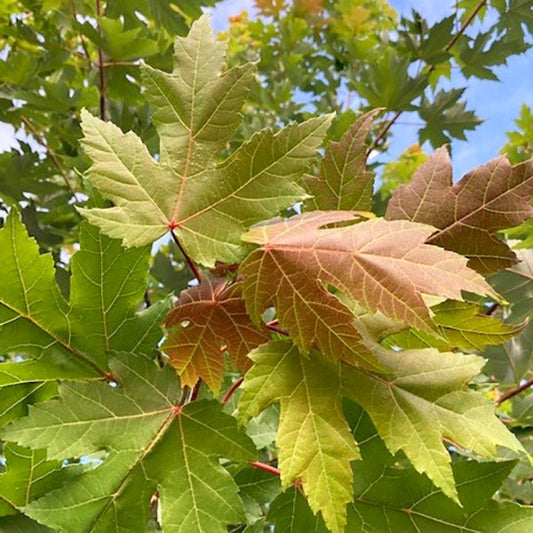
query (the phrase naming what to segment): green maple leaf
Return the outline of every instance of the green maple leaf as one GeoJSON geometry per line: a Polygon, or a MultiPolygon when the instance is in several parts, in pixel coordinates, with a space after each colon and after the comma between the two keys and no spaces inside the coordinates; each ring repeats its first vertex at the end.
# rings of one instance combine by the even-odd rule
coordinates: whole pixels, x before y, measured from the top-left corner
{"type": "Polygon", "coordinates": [[[434,148],[436,148],[451,141],[450,137],[466,140],[465,133],[466,130],[474,130],[482,121],[477,117],[473,111],[467,111],[465,102],[459,101],[465,89],[455,89],[446,92],[442,90],[435,95],[433,102],[430,102],[424,95],[423,97],[418,112],[421,118],[426,122],[426,126],[419,130],[419,140],[421,144],[428,139],[434,148]],[[444,132],[448,132],[447,136],[444,132]]]}
{"type": "Polygon", "coordinates": [[[526,324],[506,324],[495,318],[479,313],[478,305],[466,302],[447,301],[432,308],[434,322],[437,324],[441,338],[436,338],[421,331],[410,329],[388,336],[384,340],[386,346],[398,346],[404,349],[422,348],[434,346],[440,349],[449,350],[456,348],[464,350],[482,350],[485,346],[493,344],[500,344],[508,341],[522,332],[526,324]]]}
{"type": "Polygon", "coordinates": [[[485,373],[501,383],[502,388],[506,388],[510,385],[515,386],[519,386],[522,380],[527,378],[533,362],[533,324],[529,323],[521,334],[506,342],[500,345],[487,347],[482,355],[488,359],[488,361],[485,373]]]}
{"type": "Polygon", "coordinates": [[[363,342],[355,324],[353,312],[325,287],[332,286],[371,312],[379,311],[393,320],[401,321],[431,333],[434,327],[429,310],[421,295],[426,294],[461,299],[461,290],[484,294],[494,294],[488,284],[477,274],[466,267],[466,259],[423,243],[435,230],[429,226],[397,221],[392,223],[379,218],[338,228],[323,227],[344,221],[356,221],[354,212],[331,211],[325,212],[316,211],[281,222],[260,226],[249,231],[242,239],[262,246],[247,256],[239,271],[245,276],[243,294],[250,314],[257,322],[266,308],[274,304],[281,326],[288,330],[302,352],[306,353],[314,342],[329,357],[379,370],[381,366],[363,342]]]}
{"type": "Polygon", "coordinates": [[[484,274],[491,273],[516,263],[515,255],[503,241],[496,236],[496,232],[519,224],[533,215],[533,209],[528,202],[533,193],[533,163],[527,162],[512,166],[505,157],[501,156],[469,172],[458,183],[453,183],[451,162],[446,148],[442,147],[420,166],[410,183],[399,187],[389,202],[386,214],[387,220],[404,219],[433,225],[439,230],[426,241],[456,252],[469,258],[469,266],[484,274]]]}
{"type": "Polygon", "coordinates": [[[518,263],[490,277],[489,281],[511,306],[511,315],[510,319],[514,322],[519,322],[533,315],[533,250],[527,249],[517,249],[515,252],[518,263]]]}
{"type": "Polygon", "coordinates": [[[358,456],[356,444],[351,440],[341,409],[341,395],[354,400],[366,410],[391,453],[403,451],[417,471],[424,473],[450,498],[457,500],[457,493],[449,454],[442,441],[444,437],[482,456],[496,458],[498,445],[517,451],[523,450],[519,442],[494,415],[494,408],[483,396],[467,388],[467,383],[479,373],[484,361],[478,356],[438,352],[432,349],[391,352],[375,346],[374,351],[382,364],[390,370],[386,377],[350,365],[330,363],[315,351],[305,359],[290,341],[272,341],[254,350],[251,355],[254,365],[245,377],[244,392],[239,404],[240,417],[243,421],[257,414],[271,402],[281,400],[281,420],[277,435],[282,481],[286,486],[300,476],[304,491],[314,512],[320,510],[331,531],[343,531],[346,516],[345,505],[351,498],[352,477],[347,465],[358,456]]]}
{"type": "Polygon", "coordinates": [[[328,210],[355,210],[370,211],[372,206],[373,182],[373,173],[366,168],[367,152],[369,146],[367,139],[373,124],[373,121],[379,110],[374,110],[357,119],[341,138],[339,142],[332,142],[327,146],[324,157],[321,162],[319,178],[309,176],[306,181],[308,188],[313,197],[308,203],[313,209],[328,210]]]}
{"type": "Polygon", "coordinates": [[[35,448],[46,448],[49,459],[83,456],[104,450],[109,453],[101,465],[24,507],[25,514],[48,526],[64,531],[107,531],[118,528],[147,532],[146,526],[151,497],[157,490],[160,494],[162,526],[168,532],[226,532],[225,524],[238,523],[244,519],[244,512],[236,484],[216,459],[220,455],[240,462],[252,459],[256,448],[246,435],[238,430],[234,419],[222,413],[220,403],[204,400],[183,406],[179,405],[180,391],[177,378],[171,368],[160,369],[147,358],[124,353],[111,360],[110,366],[120,385],[114,389],[104,382],[61,384],[60,399],[34,406],[27,417],[14,422],[3,431],[2,438],[35,448]]]}
{"type": "Polygon", "coordinates": [[[331,116],[312,119],[300,124],[290,125],[276,134],[269,130],[258,132],[217,167],[213,162],[218,150],[223,147],[239,123],[239,109],[247,93],[252,75],[252,66],[237,67],[223,72],[225,45],[214,40],[208,18],[204,16],[194,23],[188,38],[177,38],[174,73],[166,74],[148,67],[143,68],[148,98],[154,109],[154,121],[160,137],[160,157],[157,163],[133,131],[125,134],[113,124],[104,122],[85,112],[82,119],[84,149],[94,162],[89,172],[92,181],[105,197],[114,202],[114,207],[102,209],[79,209],[90,222],[112,237],[122,239],[126,246],[139,246],[149,244],[170,230],[174,231],[188,253],[196,261],[211,267],[217,260],[225,262],[239,262],[246,250],[239,236],[252,224],[271,217],[308,195],[295,181],[308,169],[330,123],[331,116]]]}
{"type": "Polygon", "coordinates": [[[330,529],[335,532],[343,532],[345,523],[345,507],[352,497],[352,477],[350,462],[360,456],[342,412],[341,398],[338,393],[340,386],[339,376],[327,367],[314,364],[312,360],[301,357],[295,345],[286,341],[273,341],[253,351],[250,356],[254,362],[253,368],[247,373],[244,386],[244,393],[239,403],[239,417],[244,422],[257,415],[271,403],[279,400],[281,404],[281,413],[277,439],[282,485],[287,486],[299,478],[312,509],[316,512],[321,511],[330,529]]]}
{"type": "MultiPolygon", "coordinates": [[[[411,467],[406,466],[401,456],[392,456],[387,450],[367,416],[353,403],[347,402],[344,407],[355,437],[361,443],[360,447],[363,460],[353,463],[355,481],[353,502],[349,504],[346,532],[375,533],[379,531],[410,533],[430,532],[457,533],[468,531],[472,533],[491,533],[502,531],[517,533],[528,531],[533,525],[533,509],[506,502],[498,502],[490,498],[515,466],[516,461],[507,461],[499,463],[464,461],[453,464],[461,507],[434,489],[430,482],[411,467]]],[[[305,531],[324,533],[328,531],[320,517],[314,515],[297,489],[291,488],[274,500],[267,515],[268,521],[274,525],[274,532],[298,533],[305,531]]]]}
{"type": "Polygon", "coordinates": [[[523,53],[531,46],[524,42],[523,36],[518,36],[518,38],[509,38],[509,37],[493,40],[493,33],[489,31],[487,32],[478,34],[475,39],[471,39],[463,35],[459,41],[459,46],[458,57],[460,61],[463,74],[468,78],[471,76],[475,76],[481,79],[485,79],[499,81],[499,79],[489,67],[506,64],[509,55],[523,53]]]}
{"type": "Polygon", "coordinates": [[[465,461],[452,465],[461,507],[435,490],[425,477],[401,464],[401,459],[390,455],[367,417],[353,404],[347,406],[347,411],[356,439],[360,441],[363,460],[354,464],[354,501],[349,506],[347,531],[360,531],[366,533],[377,531],[400,531],[408,533],[416,533],[423,531],[488,533],[503,531],[518,533],[529,530],[533,524],[533,511],[511,503],[499,503],[491,499],[492,494],[496,491],[515,465],[516,461],[507,461],[498,463],[465,461]]]}
{"type": "Polygon", "coordinates": [[[30,450],[12,443],[5,443],[3,453],[7,466],[7,471],[0,476],[0,502],[5,502],[14,509],[20,509],[58,486],[81,474],[84,468],[79,465],[63,466],[61,461],[56,460],[50,461],[46,459],[46,450],[30,450]]]}
{"type": "Polygon", "coordinates": [[[6,273],[0,280],[0,352],[26,357],[23,361],[8,360],[0,364],[0,384],[3,388],[2,403],[5,411],[20,412],[22,399],[37,396],[41,399],[55,390],[50,382],[60,379],[97,379],[107,375],[107,349],[121,349],[144,353],[151,353],[162,334],[160,324],[168,306],[168,302],[159,303],[140,313],[135,312],[145,290],[149,253],[147,249],[124,250],[118,241],[113,241],[85,223],[81,229],[81,250],[74,254],[71,266],[72,270],[70,305],[61,295],[54,278],[54,264],[51,256],[47,254],[40,255],[37,243],[29,237],[16,212],[12,212],[0,234],[0,254],[6,273]]]}

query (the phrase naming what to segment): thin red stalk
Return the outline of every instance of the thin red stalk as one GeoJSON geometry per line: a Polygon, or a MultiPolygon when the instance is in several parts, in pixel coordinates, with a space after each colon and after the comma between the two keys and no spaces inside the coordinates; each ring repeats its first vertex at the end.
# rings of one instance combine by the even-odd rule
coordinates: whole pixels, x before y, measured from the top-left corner
{"type": "Polygon", "coordinates": [[[236,390],[237,390],[244,380],[244,379],[245,378],[241,377],[234,382],[223,396],[220,402],[224,405],[228,402],[236,390]]]}
{"type": "MultiPolygon", "coordinates": [[[[105,79],[105,74],[103,52],[100,46],[98,48],[98,60],[99,82],[98,88],[100,96],[99,98],[100,116],[102,120],[106,120],[106,114],[105,79]]],[[[96,15],[98,20],[101,16],[101,0],[96,0],[96,15]]],[[[99,33],[100,31],[99,25],[98,27],[99,33]]]]}
{"type": "Polygon", "coordinates": [[[202,382],[202,378],[199,378],[197,382],[195,384],[193,388],[189,397],[189,402],[192,402],[196,400],[199,393],[202,382]]]}
{"type": "Polygon", "coordinates": [[[252,461],[254,462],[249,462],[250,465],[254,467],[265,471],[278,476],[280,475],[280,471],[279,469],[268,464],[256,461],[252,461]]]}
{"type": "Polygon", "coordinates": [[[182,394],[180,399],[178,403],[178,407],[181,407],[186,403],[190,388],[188,386],[184,386],[182,390],[182,394]]]}
{"type": "Polygon", "coordinates": [[[199,283],[201,283],[201,276],[200,272],[197,267],[192,260],[187,254],[181,244],[179,240],[173,230],[170,230],[171,235],[175,243],[178,247],[185,259],[189,268],[199,283]]]}
{"type": "Polygon", "coordinates": [[[498,406],[507,400],[511,398],[524,391],[533,385],[533,378],[531,378],[521,385],[517,387],[512,389],[501,395],[496,399],[495,404],[498,406]]]}
{"type": "MultiPolygon", "coordinates": [[[[488,0],[481,0],[472,11],[454,36],[450,40],[443,49],[444,52],[448,52],[466,30],[479,12],[486,4],[488,0]]],[[[403,111],[398,111],[385,125],[371,144],[367,152],[367,156],[371,153],[385,136],[398,119],[403,113],[403,111]]],[[[435,64],[430,67],[428,71],[428,76],[435,70],[438,65],[435,64]]]]}

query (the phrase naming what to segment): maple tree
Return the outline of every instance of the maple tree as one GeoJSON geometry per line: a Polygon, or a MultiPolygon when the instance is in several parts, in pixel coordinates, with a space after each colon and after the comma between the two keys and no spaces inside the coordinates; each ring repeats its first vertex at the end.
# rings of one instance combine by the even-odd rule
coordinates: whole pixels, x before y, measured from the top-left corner
{"type": "MultiPolygon", "coordinates": [[[[3,443],[3,471],[0,475],[0,530],[5,531],[263,532],[498,531],[524,532],[533,527],[531,484],[531,373],[533,294],[533,257],[509,235],[527,242],[533,192],[533,165],[521,136],[512,163],[503,155],[472,171],[454,185],[446,147],[424,158],[407,184],[388,188],[375,209],[374,176],[366,158],[382,134],[374,128],[380,109],[363,113],[339,136],[331,113],[259,132],[230,146],[243,118],[240,114],[256,75],[255,64],[227,66],[225,43],[214,38],[208,15],[195,21],[186,37],[176,37],[172,66],[137,65],[137,76],[153,115],[154,133],[117,125],[103,113],[81,112],[82,144],[87,160],[81,180],[88,199],[74,206],[85,220],[75,225],[79,234],[65,270],[28,230],[27,218],[14,201],[0,233],[0,255],[5,273],[0,279],[0,437],[3,443]]],[[[140,33],[104,16],[94,37],[108,53],[128,55],[128,43],[140,33]],[[105,45],[105,36],[118,30],[124,41],[105,45]]],[[[429,34],[437,40],[422,53],[431,66],[440,58],[439,34],[450,25],[447,20],[429,34]]],[[[294,8],[314,16],[322,12],[322,2],[299,2],[294,8]]],[[[135,55],[157,50],[150,38],[138,39],[135,55]]],[[[276,16],[285,2],[259,2],[276,16]]],[[[69,207],[68,218],[79,216],[69,207]]]]}

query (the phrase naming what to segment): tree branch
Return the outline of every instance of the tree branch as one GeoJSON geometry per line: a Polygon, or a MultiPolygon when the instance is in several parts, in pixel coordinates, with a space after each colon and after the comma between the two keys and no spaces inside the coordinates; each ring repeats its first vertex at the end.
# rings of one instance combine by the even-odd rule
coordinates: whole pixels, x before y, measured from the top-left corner
{"type": "MultiPolygon", "coordinates": [[[[100,95],[99,99],[100,115],[101,120],[106,120],[106,115],[105,78],[105,72],[104,65],[103,52],[100,45],[98,48],[98,61],[99,81],[98,88],[100,95]]],[[[96,10],[97,22],[101,15],[101,0],[96,0],[96,10]]],[[[100,26],[98,22],[98,31],[101,36],[100,26]]]]}
{"type": "MultiPolygon", "coordinates": [[[[488,0],[480,0],[476,6],[472,11],[454,36],[450,40],[443,49],[444,52],[448,52],[463,34],[479,12],[486,4],[488,0]]],[[[375,149],[381,140],[382,140],[404,111],[397,111],[393,117],[388,121],[378,134],[367,151],[367,158],[371,152],[375,149]]],[[[439,66],[436,64],[431,66],[427,72],[428,76],[439,66]]]]}
{"type": "Polygon", "coordinates": [[[192,402],[196,400],[199,393],[202,382],[202,378],[199,378],[191,391],[188,401],[188,403],[192,402]]]}
{"type": "Polygon", "coordinates": [[[511,389],[505,393],[499,396],[495,401],[496,406],[500,405],[504,402],[513,397],[524,391],[532,386],[533,386],[533,378],[531,378],[519,386],[515,388],[511,389]]]}

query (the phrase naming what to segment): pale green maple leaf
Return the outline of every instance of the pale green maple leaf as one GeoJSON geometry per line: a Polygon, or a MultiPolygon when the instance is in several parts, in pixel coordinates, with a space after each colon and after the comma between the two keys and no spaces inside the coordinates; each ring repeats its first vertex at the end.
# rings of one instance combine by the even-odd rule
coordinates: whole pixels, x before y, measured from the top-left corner
{"type": "Polygon", "coordinates": [[[316,365],[313,360],[301,357],[296,347],[288,341],[273,341],[254,350],[250,356],[254,362],[253,368],[247,373],[244,386],[244,393],[239,404],[239,414],[241,421],[246,421],[251,417],[256,416],[271,403],[279,400],[281,404],[281,415],[277,439],[282,485],[287,486],[299,478],[312,509],[316,512],[321,511],[330,529],[335,532],[343,532],[346,518],[345,507],[352,498],[352,476],[350,462],[359,457],[357,446],[351,435],[342,411],[339,374],[327,367],[316,365]]]}
{"type": "Polygon", "coordinates": [[[214,162],[217,153],[226,143],[239,123],[239,109],[247,93],[253,71],[250,64],[224,71],[225,44],[214,40],[208,17],[204,16],[194,23],[187,38],[177,38],[174,71],[168,74],[143,66],[148,98],[154,109],[154,121],[160,137],[159,162],[155,161],[141,141],[133,132],[124,133],[113,124],[104,122],[84,111],[82,119],[84,149],[94,162],[88,175],[103,195],[114,203],[112,208],[80,209],[87,219],[111,237],[122,239],[126,246],[145,246],[172,229],[194,261],[210,266],[217,260],[228,262],[240,261],[247,248],[239,237],[250,225],[277,215],[280,211],[308,196],[296,181],[309,167],[333,117],[326,116],[290,125],[275,134],[269,130],[261,130],[217,167],[214,162]]]}

